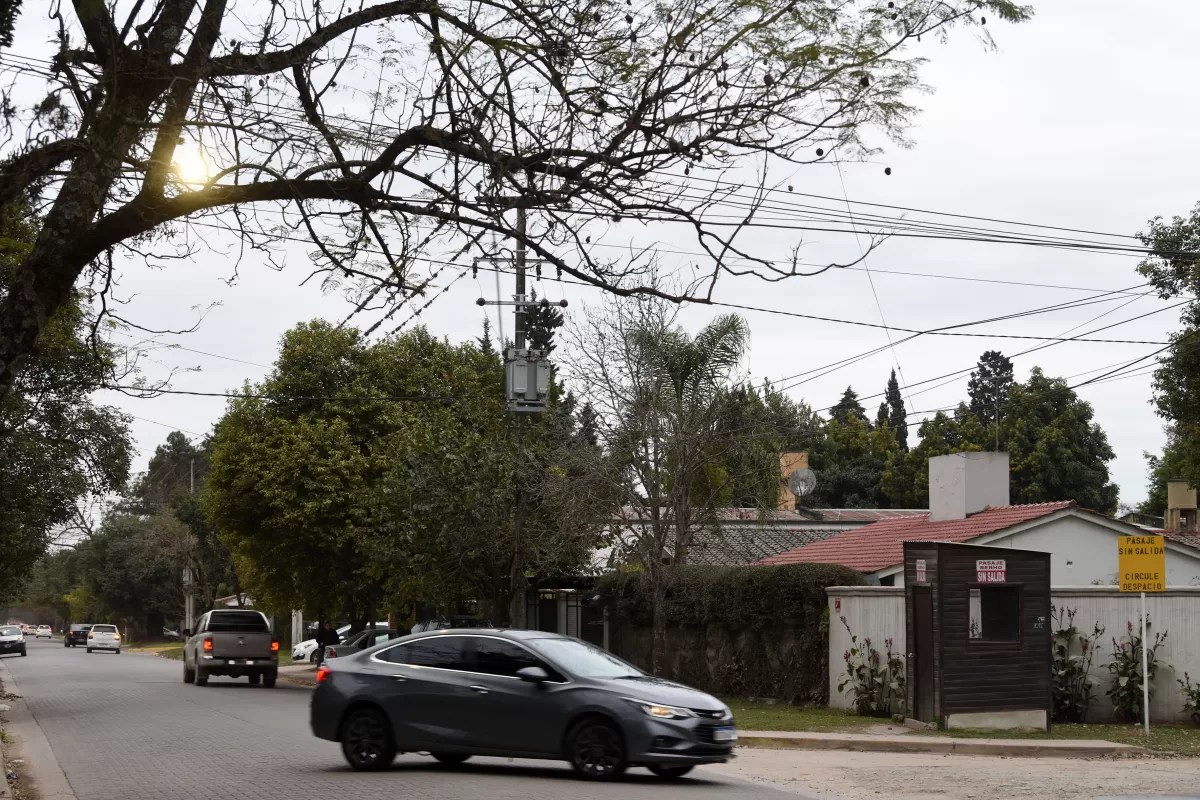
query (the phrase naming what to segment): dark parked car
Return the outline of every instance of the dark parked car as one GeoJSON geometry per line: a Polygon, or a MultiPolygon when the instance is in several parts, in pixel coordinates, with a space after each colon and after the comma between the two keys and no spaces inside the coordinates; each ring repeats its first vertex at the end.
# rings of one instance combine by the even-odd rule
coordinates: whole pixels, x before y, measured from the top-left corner
{"type": "Polygon", "coordinates": [[[539,631],[469,629],[413,634],[331,662],[317,672],[318,685],[311,700],[311,726],[316,737],[340,742],[347,762],[357,770],[384,769],[398,752],[428,752],[441,763],[458,764],[474,755],[567,760],[584,778],[613,779],[630,766],[643,766],[662,778],[679,778],[698,764],[717,763],[732,759],[737,736],[731,711],[718,699],[689,687],[649,675],[605,651],[577,639],[539,631]]]}
{"type": "Polygon", "coordinates": [[[396,639],[405,634],[397,629],[374,628],[365,630],[359,633],[351,635],[339,644],[335,646],[326,646],[325,658],[330,659],[344,657],[365,650],[383,642],[396,639]]]}
{"type": "Polygon", "coordinates": [[[69,625],[66,635],[64,637],[64,646],[69,647],[80,645],[86,646],[87,642],[88,634],[92,626],[91,624],[77,623],[73,623],[69,625]]]}

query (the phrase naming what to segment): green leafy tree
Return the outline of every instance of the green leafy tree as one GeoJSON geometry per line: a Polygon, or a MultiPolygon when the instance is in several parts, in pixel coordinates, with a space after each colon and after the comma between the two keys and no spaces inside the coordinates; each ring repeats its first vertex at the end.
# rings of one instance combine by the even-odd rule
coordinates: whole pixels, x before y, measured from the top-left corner
{"type": "Polygon", "coordinates": [[[863,422],[867,422],[865,410],[858,399],[858,393],[848,386],[839,402],[829,410],[830,418],[834,420],[840,420],[852,415],[863,422]]]}
{"type": "Polygon", "coordinates": [[[1168,426],[1167,433],[1168,437],[1161,456],[1146,451],[1143,455],[1147,463],[1147,498],[1138,508],[1139,513],[1163,517],[1168,508],[1167,486],[1168,482],[1182,477],[1185,460],[1183,449],[1173,429],[1168,426]]]}
{"type": "Polygon", "coordinates": [[[885,508],[892,506],[892,499],[885,491],[882,481],[885,468],[900,456],[901,451],[895,433],[885,421],[882,426],[873,428],[861,417],[853,413],[843,413],[832,418],[825,427],[825,440],[822,447],[810,453],[810,463],[817,475],[817,484],[812,495],[812,504],[819,508],[885,508]]]}
{"type": "Polygon", "coordinates": [[[1175,450],[1172,461],[1180,477],[1200,486],[1200,346],[1200,255],[1200,202],[1187,217],[1177,216],[1168,221],[1158,216],[1149,221],[1147,231],[1138,234],[1139,239],[1155,252],[1138,266],[1138,271],[1149,280],[1163,300],[1183,298],[1185,302],[1180,315],[1181,329],[1170,336],[1170,346],[1158,358],[1159,367],[1154,374],[1154,402],[1157,413],[1170,423],[1175,450]]]}
{"type": "Polygon", "coordinates": [[[886,387],[884,400],[881,404],[878,413],[876,426],[881,427],[886,423],[894,432],[897,443],[902,451],[908,451],[908,426],[904,400],[900,392],[895,370],[893,369],[886,387]]]}
{"type": "Polygon", "coordinates": [[[984,351],[981,357],[976,370],[972,372],[968,383],[969,409],[982,424],[993,425],[997,418],[997,413],[1003,413],[1003,405],[1008,399],[1009,390],[1013,383],[1013,368],[1010,360],[998,351],[984,351]]]}
{"type": "MultiPolygon", "coordinates": [[[[76,536],[93,522],[82,505],[89,499],[119,490],[127,479],[132,449],[126,418],[117,409],[93,403],[91,395],[107,381],[125,370],[124,352],[91,335],[95,321],[87,294],[73,292],[70,304],[62,306],[48,323],[31,358],[8,394],[0,393],[0,597],[13,595],[33,565],[55,540],[76,536]]],[[[8,291],[15,271],[37,235],[37,222],[11,205],[0,213],[0,296],[8,291]]]]}
{"type": "MultiPolygon", "coordinates": [[[[1088,508],[1110,514],[1117,509],[1118,489],[1109,479],[1108,464],[1115,456],[1104,431],[1093,421],[1093,409],[1070,389],[1064,380],[1045,376],[1039,368],[1034,368],[1028,382],[1012,384],[999,429],[1000,449],[1010,453],[1010,499],[1013,504],[1073,500],[1088,508]]],[[[985,426],[963,402],[952,417],[940,412],[919,427],[920,443],[883,473],[884,492],[898,505],[916,508],[928,507],[928,458],[953,453],[993,449],[996,430],[985,426]]]]}

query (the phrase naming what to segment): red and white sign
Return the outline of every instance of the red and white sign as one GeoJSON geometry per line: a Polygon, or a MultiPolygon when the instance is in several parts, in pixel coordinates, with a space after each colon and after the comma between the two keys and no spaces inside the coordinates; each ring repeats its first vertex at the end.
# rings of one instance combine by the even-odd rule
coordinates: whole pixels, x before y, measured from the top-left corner
{"type": "Polygon", "coordinates": [[[923,583],[927,582],[927,569],[926,560],[922,559],[917,559],[915,563],[916,581],[918,583],[923,583]]]}
{"type": "Polygon", "coordinates": [[[841,598],[834,598],[835,607],[834,610],[839,612],[841,609],[841,598]]]}
{"type": "Polygon", "coordinates": [[[976,560],[976,582],[981,583],[1006,583],[1006,561],[1002,559],[994,559],[992,560],[976,560]]]}

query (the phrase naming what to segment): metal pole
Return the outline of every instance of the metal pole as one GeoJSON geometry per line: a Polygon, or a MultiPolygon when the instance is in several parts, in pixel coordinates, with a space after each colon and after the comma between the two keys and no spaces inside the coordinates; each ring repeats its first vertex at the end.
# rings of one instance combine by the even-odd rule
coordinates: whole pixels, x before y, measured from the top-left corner
{"type": "Polygon", "coordinates": [[[1143,702],[1145,734],[1148,738],[1150,734],[1149,707],[1148,643],[1147,638],[1146,605],[1146,594],[1143,590],[1141,594],[1141,630],[1142,652],[1143,686],[1143,702]]]}
{"type": "MultiPolygon", "coordinates": [[[[515,270],[516,278],[515,291],[518,303],[523,303],[525,299],[526,285],[526,248],[524,238],[527,230],[526,223],[526,211],[523,205],[519,205],[517,209],[517,230],[519,237],[516,245],[515,262],[515,270]]],[[[521,349],[525,347],[526,339],[525,310],[522,305],[516,305],[515,310],[515,347],[521,349]]]]}
{"type": "MultiPolygon", "coordinates": [[[[525,566],[524,561],[523,531],[526,513],[525,495],[523,491],[520,464],[523,453],[523,441],[524,423],[523,415],[517,414],[517,448],[518,468],[516,472],[514,535],[512,559],[510,574],[510,624],[516,628],[524,628],[526,623],[526,597],[523,591],[525,566]]],[[[524,239],[527,229],[526,210],[520,204],[517,209],[517,230],[520,237],[517,242],[515,257],[516,286],[515,291],[518,304],[515,308],[515,347],[522,350],[526,344],[526,319],[524,306],[526,286],[526,249],[524,239]]]]}

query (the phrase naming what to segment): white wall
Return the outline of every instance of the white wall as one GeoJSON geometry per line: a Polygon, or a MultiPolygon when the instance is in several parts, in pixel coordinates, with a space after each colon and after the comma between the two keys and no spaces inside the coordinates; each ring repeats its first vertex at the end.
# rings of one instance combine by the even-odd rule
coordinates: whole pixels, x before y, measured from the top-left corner
{"type": "MultiPolygon", "coordinates": [[[[1051,585],[1056,586],[1092,585],[1097,582],[1101,585],[1116,584],[1118,572],[1118,531],[1088,519],[1074,516],[1065,516],[1034,527],[995,539],[982,538],[972,543],[1052,553],[1051,585]]],[[[1166,556],[1167,586],[1200,586],[1200,554],[1192,555],[1172,549],[1169,542],[1166,556]]]]}
{"type": "MultiPolygon", "coordinates": [[[[1160,667],[1152,687],[1151,721],[1187,721],[1182,709],[1183,699],[1176,681],[1187,670],[1195,679],[1200,673],[1200,587],[1173,587],[1163,593],[1147,595],[1147,610],[1153,631],[1165,631],[1168,635],[1165,646],[1159,651],[1160,667]]],[[[892,637],[898,651],[905,647],[904,589],[889,587],[831,587],[827,590],[830,614],[830,706],[840,708],[853,707],[847,696],[836,691],[844,670],[843,652],[850,646],[848,634],[840,619],[843,615],[860,642],[869,635],[882,653],[885,638],[892,637]],[[841,610],[834,608],[840,598],[841,610]]],[[[1111,660],[1112,638],[1124,636],[1127,623],[1139,624],[1140,602],[1138,595],[1121,593],[1112,586],[1057,586],[1052,588],[1052,601],[1056,608],[1076,610],[1075,625],[1089,632],[1097,621],[1107,630],[1099,643],[1091,674],[1098,680],[1088,721],[1103,722],[1113,720],[1112,706],[1105,693],[1112,686],[1106,664],[1111,660]]]]}
{"type": "MultiPolygon", "coordinates": [[[[983,536],[969,543],[1052,553],[1051,585],[1115,585],[1118,572],[1118,537],[1128,531],[1110,527],[1089,517],[1067,514],[999,537],[983,536]]],[[[1200,586],[1200,553],[1174,545],[1168,539],[1166,561],[1168,586],[1200,586]]],[[[904,586],[904,574],[901,570],[894,575],[895,586],[904,586]]]]}

